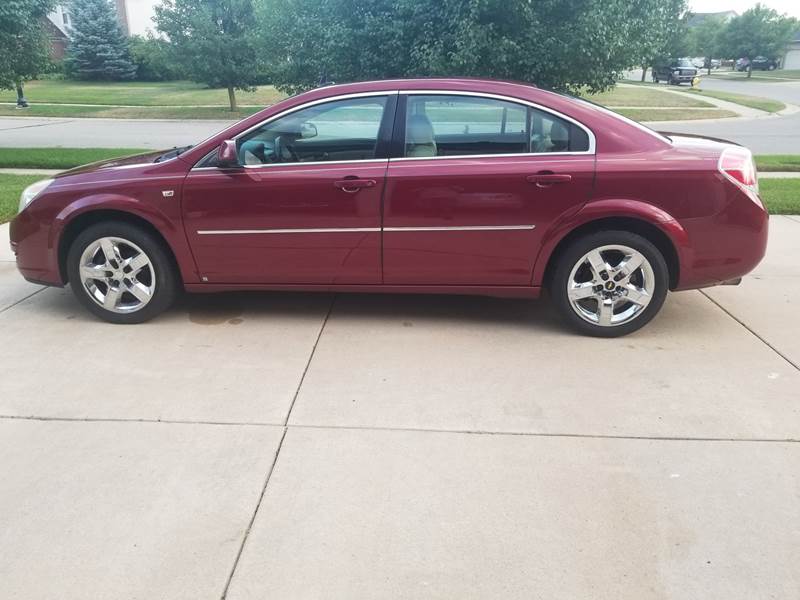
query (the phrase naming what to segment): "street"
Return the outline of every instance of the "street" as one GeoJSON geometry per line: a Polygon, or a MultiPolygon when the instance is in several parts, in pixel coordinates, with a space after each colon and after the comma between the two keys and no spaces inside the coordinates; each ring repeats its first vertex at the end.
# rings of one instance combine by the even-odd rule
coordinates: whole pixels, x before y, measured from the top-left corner
{"type": "Polygon", "coordinates": [[[38,288],[20,279],[8,250],[8,225],[0,228],[0,542],[7,549],[0,566],[5,598],[83,597],[197,598],[488,598],[655,599],[668,598],[797,598],[800,594],[796,551],[800,543],[800,342],[795,325],[800,293],[800,217],[773,216],[768,257],[740,286],[670,294],[663,311],[648,327],[629,337],[609,340],[578,337],[563,328],[547,302],[468,297],[265,293],[190,296],[162,317],[141,326],[114,326],[90,318],[67,290],[38,288]]]}

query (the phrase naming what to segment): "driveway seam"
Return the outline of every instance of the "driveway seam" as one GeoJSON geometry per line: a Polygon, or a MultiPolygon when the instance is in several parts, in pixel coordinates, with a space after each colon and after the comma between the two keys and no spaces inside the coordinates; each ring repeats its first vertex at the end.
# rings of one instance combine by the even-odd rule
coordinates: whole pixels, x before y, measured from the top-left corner
{"type": "Polygon", "coordinates": [[[375,426],[298,424],[288,425],[254,422],[228,422],[142,419],[103,418],[52,417],[7,415],[0,414],[0,420],[13,420],[96,423],[142,423],[172,425],[201,425],[241,427],[245,426],[266,427],[282,427],[287,430],[291,428],[300,429],[341,430],[422,433],[528,437],[553,437],[599,439],[610,439],[656,441],[742,442],[761,443],[800,443],[800,438],[710,437],[695,437],[644,435],[626,435],[554,432],[495,431],[483,430],[375,426]]]}
{"type": "Polygon", "coordinates": [[[800,217],[799,217],[796,215],[783,215],[785,216],[790,220],[797,222],[800,222],[800,217]]]}
{"type": "Polygon", "coordinates": [[[272,462],[268,471],[257,503],[244,534],[242,541],[227,579],[221,596],[221,600],[226,598],[231,583],[245,546],[247,540],[266,492],[267,487],[278,459],[287,431],[287,427],[283,427],[283,432],[272,462]]]}
{"type": "Polygon", "coordinates": [[[299,395],[300,390],[304,382],[307,373],[316,351],[316,349],[332,312],[337,296],[334,294],[330,305],[311,350],[308,360],[306,364],[291,402],[285,419],[283,425],[288,426],[289,420],[294,406],[299,395]]]}
{"type": "Polygon", "coordinates": [[[794,362],[780,351],[774,346],[745,323],[702,290],[699,290],[701,294],[711,301],[715,305],[749,332],[789,364],[797,370],[800,371],[800,366],[794,362]]]}
{"type": "Polygon", "coordinates": [[[14,307],[35,295],[39,293],[45,289],[45,287],[41,287],[30,294],[11,304],[1,309],[0,310],[0,314],[1,314],[10,309],[14,307]]]}

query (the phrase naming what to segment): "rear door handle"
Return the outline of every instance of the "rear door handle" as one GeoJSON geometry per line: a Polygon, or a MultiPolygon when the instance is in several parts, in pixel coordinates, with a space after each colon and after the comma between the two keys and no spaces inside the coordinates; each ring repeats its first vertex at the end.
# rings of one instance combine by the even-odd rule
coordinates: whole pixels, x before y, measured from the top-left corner
{"type": "Polygon", "coordinates": [[[559,183],[567,183],[571,181],[573,177],[569,174],[557,173],[540,173],[527,176],[526,180],[537,185],[538,186],[543,187],[559,183]]]}
{"type": "Polygon", "coordinates": [[[354,178],[350,179],[339,180],[334,182],[335,187],[336,187],[347,193],[357,193],[360,189],[372,187],[376,185],[376,181],[371,179],[365,179],[354,178]]]}

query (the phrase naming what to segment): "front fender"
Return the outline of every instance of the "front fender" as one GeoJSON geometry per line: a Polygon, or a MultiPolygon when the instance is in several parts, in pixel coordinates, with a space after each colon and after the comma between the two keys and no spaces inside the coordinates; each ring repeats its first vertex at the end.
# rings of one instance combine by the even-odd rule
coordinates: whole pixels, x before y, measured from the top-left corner
{"type": "Polygon", "coordinates": [[[114,211],[134,216],[148,223],[161,234],[175,258],[184,282],[193,284],[198,279],[193,258],[184,234],[179,214],[171,217],[153,205],[122,194],[112,193],[97,193],[80,197],[63,208],[54,218],[50,227],[48,245],[55,251],[51,253],[57,262],[61,242],[65,231],[70,224],[83,215],[98,211],[114,211]]]}
{"type": "Polygon", "coordinates": [[[81,215],[90,212],[100,210],[114,210],[131,214],[145,220],[166,236],[177,231],[175,224],[154,206],[142,203],[135,199],[124,195],[108,193],[99,193],[81,197],[63,208],[55,217],[51,226],[49,244],[56,249],[61,236],[69,223],[81,215]]]}
{"type": "Polygon", "coordinates": [[[554,222],[543,236],[539,253],[535,262],[532,281],[533,286],[543,286],[546,269],[555,250],[566,237],[577,229],[601,220],[619,218],[635,219],[656,227],[667,236],[675,249],[680,265],[689,264],[692,251],[689,242],[688,234],[677,220],[664,210],[645,202],[632,199],[619,198],[591,201],[585,204],[577,211],[566,214],[554,222]]]}

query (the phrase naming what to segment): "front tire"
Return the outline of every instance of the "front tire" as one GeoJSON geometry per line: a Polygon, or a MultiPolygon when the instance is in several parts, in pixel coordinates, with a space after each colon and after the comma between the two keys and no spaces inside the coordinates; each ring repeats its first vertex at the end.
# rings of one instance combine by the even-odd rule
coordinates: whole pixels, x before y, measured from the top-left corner
{"type": "Polygon", "coordinates": [[[168,308],[177,296],[178,282],[173,261],[159,239],[143,229],[124,222],[109,222],[92,225],[80,233],[70,247],[67,257],[67,272],[71,288],[78,299],[90,312],[102,319],[115,324],[127,324],[140,323],[151,319],[168,308]]]}
{"type": "Polygon", "coordinates": [[[593,233],[574,240],[558,257],[550,284],[550,294],[562,318],[579,333],[599,337],[618,337],[634,332],[648,323],[659,311],[665,299],[669,283],[669,274],[666,262],[660,251],[647,239],[631,232],[610,230],[593,233]]]}

